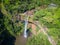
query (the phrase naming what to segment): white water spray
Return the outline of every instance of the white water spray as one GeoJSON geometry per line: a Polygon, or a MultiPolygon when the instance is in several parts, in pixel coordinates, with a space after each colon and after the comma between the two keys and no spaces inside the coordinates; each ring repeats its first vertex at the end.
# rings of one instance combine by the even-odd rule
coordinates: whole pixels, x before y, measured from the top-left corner
{"type": "Polygon", "coordinates": [[[26,31],[27,31],[28,19],[28,17],[26,15],[25,24],[24,35],[25,38],[27,38],[27,34],[28,35],[26,31]]]}

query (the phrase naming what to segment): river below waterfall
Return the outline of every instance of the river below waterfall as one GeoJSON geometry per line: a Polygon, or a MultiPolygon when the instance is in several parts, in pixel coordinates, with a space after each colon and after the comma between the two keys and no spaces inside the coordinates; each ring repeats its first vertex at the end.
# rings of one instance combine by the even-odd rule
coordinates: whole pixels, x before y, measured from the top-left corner
{"type": "Polygon", "coordinates": [[[15,45],[26,45],[27,40],[28,39],[24,37],[23,34],[21,35],[16,37],[16,40],[15,45]]]}

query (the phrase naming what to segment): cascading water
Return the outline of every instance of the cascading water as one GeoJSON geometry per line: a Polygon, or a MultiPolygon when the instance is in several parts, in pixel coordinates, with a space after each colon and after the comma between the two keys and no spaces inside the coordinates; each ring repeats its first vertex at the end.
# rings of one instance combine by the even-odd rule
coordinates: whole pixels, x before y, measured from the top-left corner
{"type": "Polygon", "coordinates": [[[28,20],[28,16],[26,16],[25,23],[24,35],[24,36],[26,39],[28,35],[26,31],[27,31],[28,20]]]}

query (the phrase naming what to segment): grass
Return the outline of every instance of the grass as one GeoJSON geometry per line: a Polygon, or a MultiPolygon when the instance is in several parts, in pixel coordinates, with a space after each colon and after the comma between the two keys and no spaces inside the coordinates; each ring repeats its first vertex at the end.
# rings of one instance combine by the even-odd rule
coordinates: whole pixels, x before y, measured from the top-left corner
{"type": "Polygon", "coordinates": [[[41,33],[36,36],[31,37],[33,38],[28,38],[27,45],[51,45],[49,41],[48,41],[46,36],[42,33],[41,33]]]}
{"type": "Polygon", "coordinates": [[[36,11],[36,13],[34,15],[34,19],[36,22],[36,19],[41,23],[45,25],[48,29],[48,33],[51,37],[52,35],[52,37],[57,43],[57,45],[60,45],[60,19],[59,21],[60,17],[59,14],[60,16],[60,8],[51,9],[45,8],[47,9],[41,9],[40,11],[36,11]],[[42,11],[41,12],[41,10],[42,10],[42,11]],[[43,16],[43,14],[44,14],[44,15],[43,16]]]}

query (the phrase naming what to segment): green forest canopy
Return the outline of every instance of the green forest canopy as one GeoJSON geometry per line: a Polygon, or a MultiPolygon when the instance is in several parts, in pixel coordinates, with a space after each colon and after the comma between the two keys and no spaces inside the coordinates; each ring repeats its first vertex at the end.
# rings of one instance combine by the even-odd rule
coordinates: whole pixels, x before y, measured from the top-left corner
{"type": "MultiPolygon", "coordinates": [[[[47,6],[52,3],[58,5],[58,8],[57,9],[54,9],[52,10],[52,9],[49,9],[47,8],[47,9],[42,9],[40,11],[36,11],[36,13],[34,14],[35,16],[34,16],[34,20],[37,20],[41,22],[49,28],[49,31],[48,31],[49,35],[51,35],[54,39],[57,40],[57,45],[60,45],[60,33],[59,33],[60,32],[60,24],[59,24],[60,23],[60,0],[2,0],[0,1],[0,23],[1,25],[0,25],[0,35],[2,35],[3,32],[6,31],[6,32],[9,32],[11,35],[16,36],[18,34],[18,32],[21,33],[23,29],[24,26],[24,23],[19,23],[20,25],[19,26],[16,26],[16,23],[15,23],[11,21],[11,19],[13,15],[17,15],[15,13],[22,13],[28,10],[35,9],[36,7],[42,6],[42,5],[47,5],[47,6]],[[42,14],[43,12],[44,14],[42,14]],[[52,16],[52,15],[54,15],[52,16]],[[48,17],[50,17],[48,18],[48,17]],[[57,37],[59,37],[57,38],[57,37]],[[2,17],[1,17],[2,16],[2,17]],[[37,17],[38,17],[38,18],[37,17]],[[46,18],[47,18],[47,19],[46,18]],[[48,20],[49,19],[49,20],[48,20]],[[7,31],[6,31],[7,30],[7,31]]],[[[4,38],[0,40],[3,40],[4,38]]],[[[38,38],[38,37],[37,37],[38,38]]],[[[39,39],[38,39],[39,40],[39,39]]],[[[34,41],[33,41],[34,42],[34,41]]]]}

